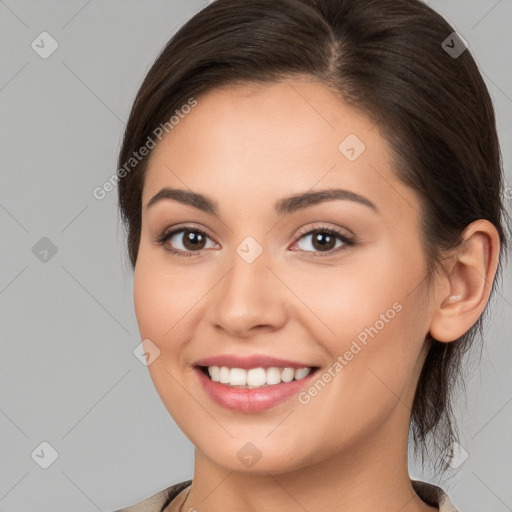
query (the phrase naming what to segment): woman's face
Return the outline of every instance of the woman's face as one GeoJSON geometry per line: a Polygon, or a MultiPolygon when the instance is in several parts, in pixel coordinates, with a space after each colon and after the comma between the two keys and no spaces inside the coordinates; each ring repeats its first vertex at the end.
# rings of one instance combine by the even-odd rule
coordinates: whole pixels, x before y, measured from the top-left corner
{"type": "Polygon", "coordinates": [[[149,373],[169,413],[200,452],[213,463],[233,471],[281,473],[326,460],[335,455],[372,454],[373,458],[404,447],[414,390],[425,354],[424,341],[433,309],[427,299],[426,265],[420,242],[418,197],[396,179],[388,146],[372,121],[348,107],[319,82],[298,81],[215,90],[197,98],[197,103],[159,143],[151,156],[143,190],[141,239],[135,271],[134,294],[136,313],[142,339],[150,356],[149,373]],[[229,369],[212,370],[214,378],[238,384],[248,378],[255,388],[238,388],[212,380],[199,368],[210,365],[229,369]],[[283,367],[317,368],[307,377],[283,367]],[[187,192],[180,199],[171,189],[187,192]],[[252,373],[230,368],[255,369],[252,373]],[[337,195],[317,194],[337,190],[337,195]]]}

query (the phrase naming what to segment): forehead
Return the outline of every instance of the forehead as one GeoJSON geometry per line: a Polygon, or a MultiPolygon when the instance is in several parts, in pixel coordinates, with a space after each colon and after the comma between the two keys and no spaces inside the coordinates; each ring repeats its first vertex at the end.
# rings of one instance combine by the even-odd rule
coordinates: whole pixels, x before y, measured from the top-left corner
{"type": "Polygon", "coordinates": [[[377,205],[385,204],[387,208],[404,208],[404,195],[414,202],[412,191],[406,190],[396,177],[392,168],[392,155],[386,142],[373,122],[365,115],[350,107],[323,84],[310,80],[296,80],[269,84],[227,86],[212,90],[197,98],[197,105],[185,115],[181,116],[179,121],[154,149],[148,166],[143,193],[143,205],[164,186],[177,187],[216,196],[220,204],[252,205],[257,207],[272,206],[277,198],[309,190],[339,187],[364,195],[377,205]]]}

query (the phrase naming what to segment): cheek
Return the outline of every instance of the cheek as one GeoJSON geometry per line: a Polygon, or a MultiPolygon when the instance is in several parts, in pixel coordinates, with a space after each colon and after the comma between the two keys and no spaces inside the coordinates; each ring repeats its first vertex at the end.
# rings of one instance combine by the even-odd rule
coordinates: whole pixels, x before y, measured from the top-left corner
{"type": "Polygon", "coordinates": [[[336,268],[312,269],[308,272],[299,272],[286,278],[293,283],[293,292],[302,300],[310,311],[302,314],[302,319],[308,319],[309,328],[314,328],[318,335],[318,340],[328,343],[330,353],[344,349],[344,341],[359,337],[364,343],[366,329],[375,326],[379,332],[386,330],[389,324],[395,322],[395,318],[406,295],[407,283],[403,276],[390,261],[386,262],[383,254],[381,253],[372,261],[372,255],[366,255],[362,258],[353,258],[345,264],[336,268]]]}
{"type": "Polygon", "coordinates": [[[152,339],[162,350],[168,345],[172,345],[173,339],[177,339],[177,335],[186,323],[187,314],[193,314],[192,308],[207,291],[202,289],[202,280],[195,277],[191,284],[191,274],[178,267],[173,267],[166,262],[165,256],[157,253],[153,254],[149,251],[141,251],[137,263],[134,274],[134,285],[133,290],[135,311],[141,336],[152,339]]]}
{"type": "Polygon", "coordinates": [[[150,271],[150,266],[146,264],[144,256],[139,254],[134,274],[134,281],[133,290],[135,311],[140,332],[142,339],[149,338],[159,346],[161,336],[165,329],[169,329],[166,319],[168,318],[166,311],[172,310],[167,302],[168,298],[162,300],[165,288],[161,283],[161,280],[156,279],[156,272],[150,271]]]}
{"type": "Polygon", "coordinates": [[[182,425],[180,421],[184,409],[178,405],[185,402],[189,398],[184,391],[183,386],[177,384],[175,377],[179,368],[180,346],[186,343],[187,335],[183,330],[185,323],[183,319],[190,308],[190,302],[182,296],[188,288],[181,288],[179,273],[170,274],[167,268],[142,250],[138,257],[134,275],[133,291],[135,311],[140,334],[142,340],[149,339],[160,350],[159,354],[148,367],[149,374],[158,393],[169,412],[177,422],[181,428],[189,430],[190,426],[182,425]]]}
{"type": "Polygon", "coordinates": [[[329,270],[329,280],[318,274],[295,279],[294,290],[299,297],[307,297],[308,312],[302,315],[303,320],[307,318],[307,327],[329,355],[333,362],[341,360],[342,369],[338,366],[334,369],[337,392],[343,401],[351,399],[372,402],[379,400],[377,407],[396,401],[396,396],[401,396],[409,384],[427,332],[427,308],[424,299],[424,288],[417,285],[422,282],[424,271],[420,258],[401,259],[391,250],[384,250],[370,257],[376,264],[369,261],[361,261],[335,271],[329,270]]]}

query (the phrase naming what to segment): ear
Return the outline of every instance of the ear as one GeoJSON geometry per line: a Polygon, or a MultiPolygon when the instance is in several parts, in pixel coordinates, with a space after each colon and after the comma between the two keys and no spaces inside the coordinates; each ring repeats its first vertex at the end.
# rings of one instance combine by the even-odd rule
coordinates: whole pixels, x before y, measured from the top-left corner
{"type": "Polygon", "coordinates": [[[480,219],[470,224],[463,233],[463,242],[454,252],[446,271],[436,282],[435,297],[435,308],[430,327],[430,334],[436,340],[442,342],[448,342],[456,340],[468,331],[476,322],[484,310],[489,298],[499,259],[500,242],[499,235],[494,225],[486,220],[480,219]]]}

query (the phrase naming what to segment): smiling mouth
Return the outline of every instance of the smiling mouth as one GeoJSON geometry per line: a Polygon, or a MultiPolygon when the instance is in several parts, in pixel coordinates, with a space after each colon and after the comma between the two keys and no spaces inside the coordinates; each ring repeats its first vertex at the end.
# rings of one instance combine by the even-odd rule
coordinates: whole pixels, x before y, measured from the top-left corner
{"type": "Polygon", "coordinates": [[[291,368],[292,367],[258,367],[249,369],[233,368],[222,366],[201,366],[197,367],[211,380],[229,387],[250,389],[268,387],[284,383],[288,383],[295,380],[299,381],[318,370],[318,367],[291,368]]]}

